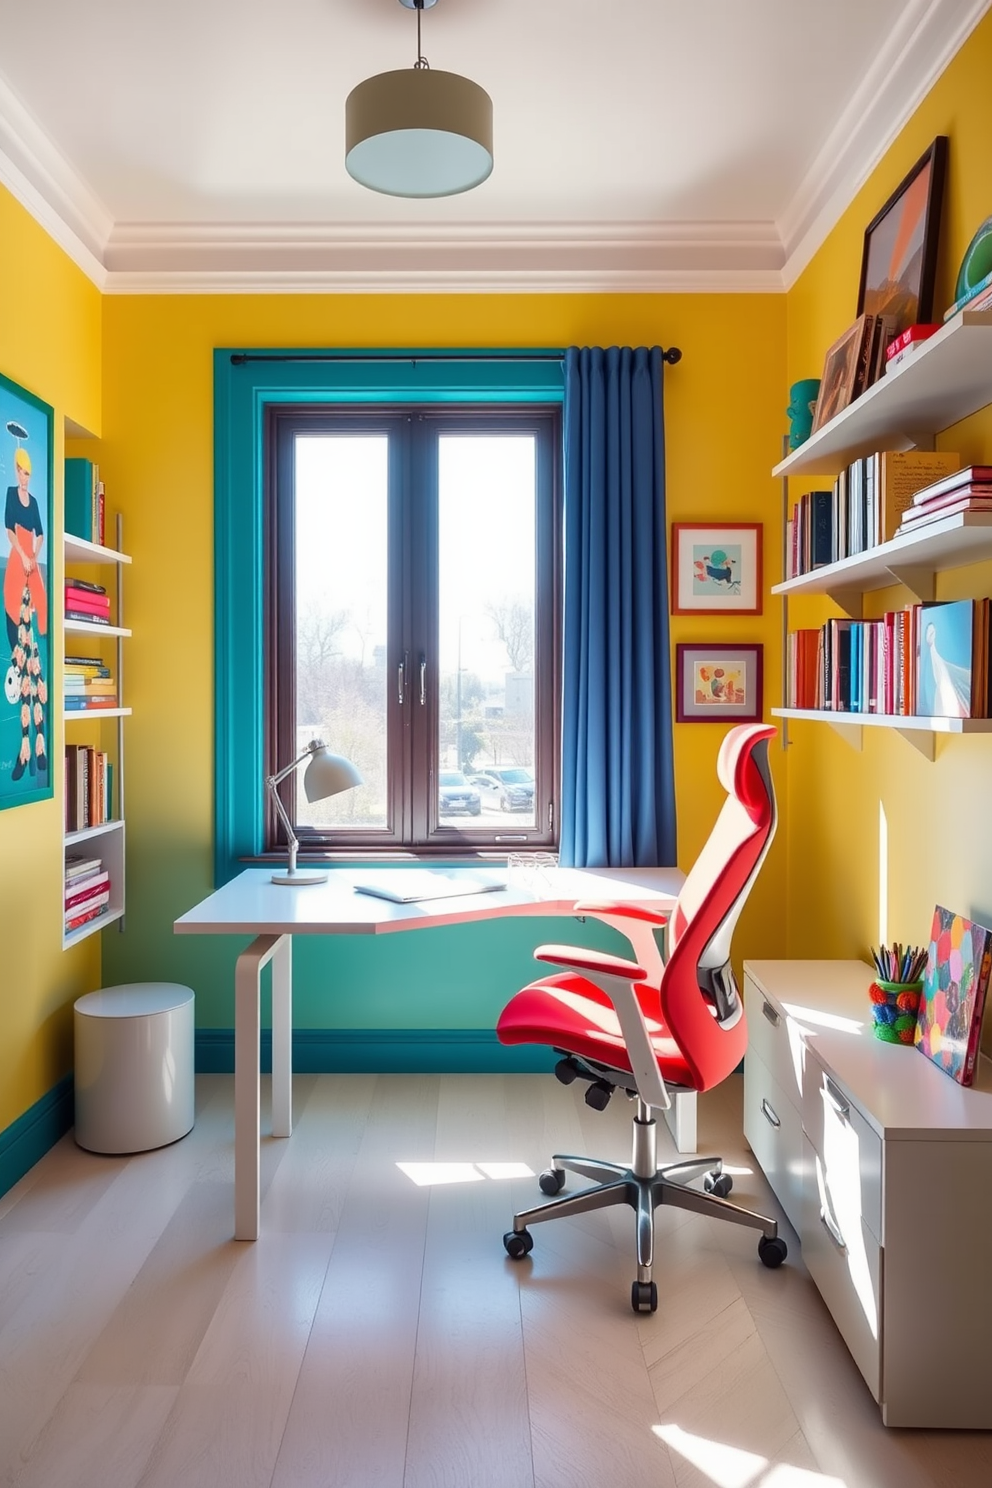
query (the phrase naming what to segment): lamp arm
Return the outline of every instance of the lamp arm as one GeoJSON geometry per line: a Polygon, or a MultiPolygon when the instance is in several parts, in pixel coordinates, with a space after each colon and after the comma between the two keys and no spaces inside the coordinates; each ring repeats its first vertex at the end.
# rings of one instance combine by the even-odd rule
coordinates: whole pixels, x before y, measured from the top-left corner
{"type": "Polygon", "coordinates": [[[300,763],[314,753],[317,746],[317,741],[313,741],[297,758],[277,773],[267,778],[267,783],[270,787],[274,788],[294,770],[298,767],[300,763]]]}
{"type": "Polygon", "coordinates": [[[278,783],[290,773],[301,761],[297,760],[276,775],[268,777],[266,783],[272,797],[277,814],[285,829],[287,835],[289,859],[288,864],[288,871],[293,874],[296,870],[297,853],[299,844],[291,822],[279,795],[277,788],[278,783]]]}

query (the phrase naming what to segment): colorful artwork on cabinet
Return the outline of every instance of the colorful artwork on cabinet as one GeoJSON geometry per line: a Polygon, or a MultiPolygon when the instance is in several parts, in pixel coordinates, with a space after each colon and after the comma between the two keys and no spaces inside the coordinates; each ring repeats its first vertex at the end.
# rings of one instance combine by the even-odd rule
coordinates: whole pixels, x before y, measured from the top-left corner
{"type": "Polygon", "coordinates": [[[915,1037],[917,1048],[960,1084],[970,1085],[973,1079],[990,970],[992,966],[992,931],[941,906],[937,906],[934,914],[915,1037]]]}
{"type": "Polygon", "coordinates": [[[3,697],[0,701],[0,810],[52,796],[51,748],[54,741],[51,716],[50,565],[53,476],[53,408],[0,374],[0,473],[5,494],[3,536],[0,546],[4,616],[2,667],[4,675],[3,697]]]}

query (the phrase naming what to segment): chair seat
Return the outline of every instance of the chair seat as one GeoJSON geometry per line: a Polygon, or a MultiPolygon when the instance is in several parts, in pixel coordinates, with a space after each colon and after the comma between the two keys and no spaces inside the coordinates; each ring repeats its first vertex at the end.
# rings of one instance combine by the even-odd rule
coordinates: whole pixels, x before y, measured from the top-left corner
{"type": "MultiPolygon", "coordinates": [[[[616,1011],[597,986],[576,973],[563,973],[536,980],[513,996],[503,1011],[497,1025],[497,1034],[502,1044],[535,1043],[557,1048],[620,1071],[632,1072],[616,1011]]],[[[694,1089],[695,1082],[679,1048],[659,1021],[645,1017],[650,1040],[666,1083],[694,1089]]]]}

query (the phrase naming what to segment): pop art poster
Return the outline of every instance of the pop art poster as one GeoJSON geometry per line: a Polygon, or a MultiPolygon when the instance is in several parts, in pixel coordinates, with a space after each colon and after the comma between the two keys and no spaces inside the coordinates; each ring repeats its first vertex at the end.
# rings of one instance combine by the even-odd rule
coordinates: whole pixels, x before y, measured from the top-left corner
{"type": "Polygon", "coordinates": [[[51,653],[50,622],[53,465],[53,408],[0,374],[0,489],[4,494],[4,518],[0,554],[4,616],[2,669],[4,681],[0,712],[0,810],[52,796],[51,653]]]}

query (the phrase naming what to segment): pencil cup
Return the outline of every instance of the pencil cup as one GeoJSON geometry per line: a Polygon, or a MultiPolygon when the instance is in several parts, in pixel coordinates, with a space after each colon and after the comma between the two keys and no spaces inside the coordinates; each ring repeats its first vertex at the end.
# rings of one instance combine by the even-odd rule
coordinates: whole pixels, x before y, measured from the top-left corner
{"type": "Polygon", "coordinates": [[[911,983],[894,982],[877,979],[870,984],[869,995],[872,1003],[873,1031],[875,1036],[887,1042],[909,1044],[914,1042],[916,1021],[923,983],[922,979],[911,983]]]}

